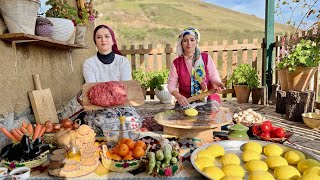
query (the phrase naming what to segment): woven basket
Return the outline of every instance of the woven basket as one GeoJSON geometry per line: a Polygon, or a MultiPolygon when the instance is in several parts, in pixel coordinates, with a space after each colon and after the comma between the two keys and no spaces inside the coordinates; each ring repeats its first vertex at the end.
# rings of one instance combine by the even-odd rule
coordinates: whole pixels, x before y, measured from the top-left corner
{"type": "Polygon", "coordinates": [[[182,167],[182,164],[180,160],[179,160],[177,164],[171,165],[167,167],[163,168],[160,168],[158,172],[157,172],[155,167],[152,173],[153,176],[156,177],[161,178],[165,178],[173,176],[177,174],[181,171],[182,167]]]}
{"type": "Polygon", "coordinates": [[[104,151],[100,152],[102,164],[105,168],[115,172],[127,172],[139,169],[140,167],[144,165],[143,159],[146,159],[149,151],[150,145],[148,145],[145,152],[145,155],[139,159],[129,160],[114,160],[107,157],[106,158],[106,154],[104,151]]]}
{"type": "Polygon", "coordinates": [[[1,161],[4,166],[10,168],[8,169],[12,168],[13,163],[15,167],[25,167],[23,166],[27,167],[32,168],[42,165],[42,164],[47,161],[48,157],[49,150],[44,152],[34,159],[30,161],[20,162],[15,161],[11,162],[10,162],[3,160],[1,161]]]}
{"type": "Polygon", "coordinates": [[[54,138],[55,133],[44,133],[43,138],[44,143],[48,144],[52,144],[56,145],[57,144],[54,138]]]}
{"type": "Polygon", "coordinates": [[[2,14],[4,20],[7,26],[10,33],[24,33],[34,35],[35,33],[35,27],[37,15],[38,9],[39,11],[40,4],[38,0],[0,0],[0,7],[2,14]]]}

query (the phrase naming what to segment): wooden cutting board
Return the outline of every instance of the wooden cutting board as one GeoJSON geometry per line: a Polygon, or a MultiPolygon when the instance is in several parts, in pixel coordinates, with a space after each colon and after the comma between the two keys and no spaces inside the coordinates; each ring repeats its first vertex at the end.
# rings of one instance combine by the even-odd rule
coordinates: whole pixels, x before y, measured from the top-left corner
{"type": "Polygon", "coordinates": [[[29,97],[32,107],[36,122],[37,123],[44,124],[47,120],[51,120],[54,123],[59,123],[59,122],[56,110],[50,88],[44,89],[43,90],[41,86],[39,74],[35,74],[34,76],[33,74],[33,79],[35,87],[35,90],[28,93],[29,97]]]}
{"type": "Polygon", "coordinates": [[[82,96],[83,106],[85,110],[95,110],[102,109],[119,107],[130,106],[138,106],[143,105],[145,101],[143,92],[141,86],[138,81],[132,80],[128,80],[130,81],[120,81],[126,85],[127,98],[127,102],[123,105],[119,106],[114,106],[104,107],[91,104],[89,99],[87,95],[90,88],[97,84],[99,83],[88,83],[83,85],[82,90],[82,96]]]}

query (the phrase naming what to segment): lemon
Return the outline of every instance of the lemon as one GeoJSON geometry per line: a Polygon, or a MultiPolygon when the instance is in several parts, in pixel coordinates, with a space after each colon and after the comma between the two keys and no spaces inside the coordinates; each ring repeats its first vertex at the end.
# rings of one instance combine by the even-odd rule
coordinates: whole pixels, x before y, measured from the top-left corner
{"type": "Polygon", "coordinates": [[[244,147],[244,151],[248,150],[257,152],[257,153],[261,154],[262,150],[262,147],[259,143],[255,142],[249,142],[245,144],[244,147]]]}
{"type": "Polygon", "coordinates": [[[215,160],[215,158],[213,154],[211,153],[209,152],[211,151],[206,150],[202,150],[198,152],[197,156],[198,158],[201,157],[207,157],[213,160],[215,160]]]}
{"type": "Polygon", "coordinates": [[[305,175],[308,174],[315,174],[320,176],[320,167],[318,166],[315,166],[311,167],[305,170],[303,174],[305,175]]]}
{"type": "Polygon", "coordinates": [[[196,159],[195,163],[198,168],[202,171],[204,171],[202,170],[206,167],[214,166],[214,162],[211,158],[205,157],[200,157],[196,159]]]}
{"type": "Polygon", "coordinates": [[[288,151],[285,155],[286,156],[284,156],[288,163],[294,165],[298,164],[300,160],[305,159],[305,155],[302,153],[298,151],[294,150],[292,150],[288,151]]]}
{"type": "Polygon", "coordinates": [[[320,175],[318,174],[306,174],[302,176],[301,177],[299,180],[316,180],[320,179],[320,175]]]}
{"type": "Polygon", "coordinates": [[[273,169],[280,166],[287,165],[289,164],[287,162],[283,157],[279,156],[271,156],[266,158],[266,163],[270,169],[273,169]]]}
{"type": "Polygon", "coordinates": [[[281,156],[281,155],[283,152],[282,148],[279,146],[275,144],[270,144],[266,146],[265,146],[263,150],[265,155],[270,156],[281,156]]]}
{"type": "Polygon", "coordinates": [[[198,115],[198,111],[197,110],[193,108],[188,108],[190,109],[187,109],[184,111],[185,115],[190,116],[197,116],[198,115]]]}
{"type": "Polygon", "coordinates": [[[264,162],[260,160],[251,160],[247,162],[246,165],[246,169],[251,172],[258,171],[268,171],[268,165],[264,162]]]}
{"type": "Polygon", "coordinates": [[[222,165],[233,164],[240,165],[240,159],[236,154],[230,153],[228,153],[224,155],[221,157],[221,163],[222,165]]]}
{"type": "Polygon", "coordinates": [[[211,167],[207,167],[203,169],[203,173],[207,175],[209,178],[219,180],[226,175],[224,173],[220,168],[213,166],[209,166],[211,167]]]}
{"type": "Polygon", "coordinates": [[[225,150],[224,149],[221,145],[215,144],[211,145],[206,149],[215,157],[220,157],[224,155],[225,154],[225,150]]]}
{"type": "Polygon", "coordinates": [[[243,178],[236,176],[226,176],[221,179],[219,180],[243,180],[243,178]]]}
{"type": "Polygon", "coordinates": [[[231,164],[227,164],[229,165],[226,165],[222,167],[222,171],[224,172],[226,176],[237,176],[243,178],[245,174],[244,169],[239,165],[231,164]]]}
{"type": "Polygon", "coordinates": [[[317,161],[313,159],[304,159],[300,161],[297,166],[298,170],[302,173],[309,168],[316,166],[320,166],[320,163],[317,161]]]}
{"type": "Polygon", "coordinates": [[[251,160],[260,160],[260,154],[254,151],[252,151],[246,150],[248,151],[244,151],[242,154],[242,160],[245,162],[247,162],[251,160]]]}
{"type": "Polygon", "coordinates": [[[298,179],[300,177],[300,173],[295,167],[288,165],[282,165],[284,166],[280,166],[276,168],[275,167],[274,173],[274,177],[280,180],[294,179],[298,179]]]}
{"type": "Polygon", "coordinates": [[[273,175],[266,171],[255,171],[253,172],[249,175],[249,176],[248,180],[263,180],[261,179],[266,180],[274,180],[274,179],[273,175]]]}

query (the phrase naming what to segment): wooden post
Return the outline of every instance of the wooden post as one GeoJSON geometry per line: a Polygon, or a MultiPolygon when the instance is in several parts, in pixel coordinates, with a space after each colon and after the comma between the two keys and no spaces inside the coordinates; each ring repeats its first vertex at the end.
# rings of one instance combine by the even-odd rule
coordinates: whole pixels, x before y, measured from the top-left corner
{"type": "Polygon", "coordinates": [[[281,114],[285,114],[286,112],[286,91],[278,90],[276,92],[277,96],[276,94],[276,112],[281,114]]]}
{"type": "Polygon", "coordinates": [[[301,92],[289,90],[286,95],[286,119],[290,121],[301,121],[303,120],[301,114],[304,113],[309,112],[313,112],[314,107],[315,93],[314,91],[309,91],[301,92]]]}
{"type": "Polygon", "coordinates": [[[173,51],[171,47],[170,48],[170,44],[166,44],[165,52],[166,54],[166,68],[169,69],[170,69],[171,65],[171,54],[173,51]]]}

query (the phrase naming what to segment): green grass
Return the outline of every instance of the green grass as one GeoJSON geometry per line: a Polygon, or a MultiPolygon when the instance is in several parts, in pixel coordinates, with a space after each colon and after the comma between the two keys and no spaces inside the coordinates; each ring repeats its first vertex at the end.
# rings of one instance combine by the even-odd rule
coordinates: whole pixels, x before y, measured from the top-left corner
{"type": "MultiPolygon", "coordinates": [[[[200,30],[201,36],[201,42],[208,42],[219,41],[220,43],[224,40],[228,40],[229,44],[234,40],[239,40],[240,44],[244,38],[250,41],[254,38],[262,39],[264,36],[264,20],[251,15],[247,15],[197,0],[121,0],[115,0],[111,1],[99,0],[94,0],[95,8],[103,14],[103,18],[98,18],[97,24],[103,23],[111,26],[115,32],[117,39],[119,45],[144,44],[175,43],[179,32],[186,27],[193,26],[200,30]]],[[[277,36],[283,34],[285,29],[283,25],[275,24],[275,31],[277,36]]]]}

